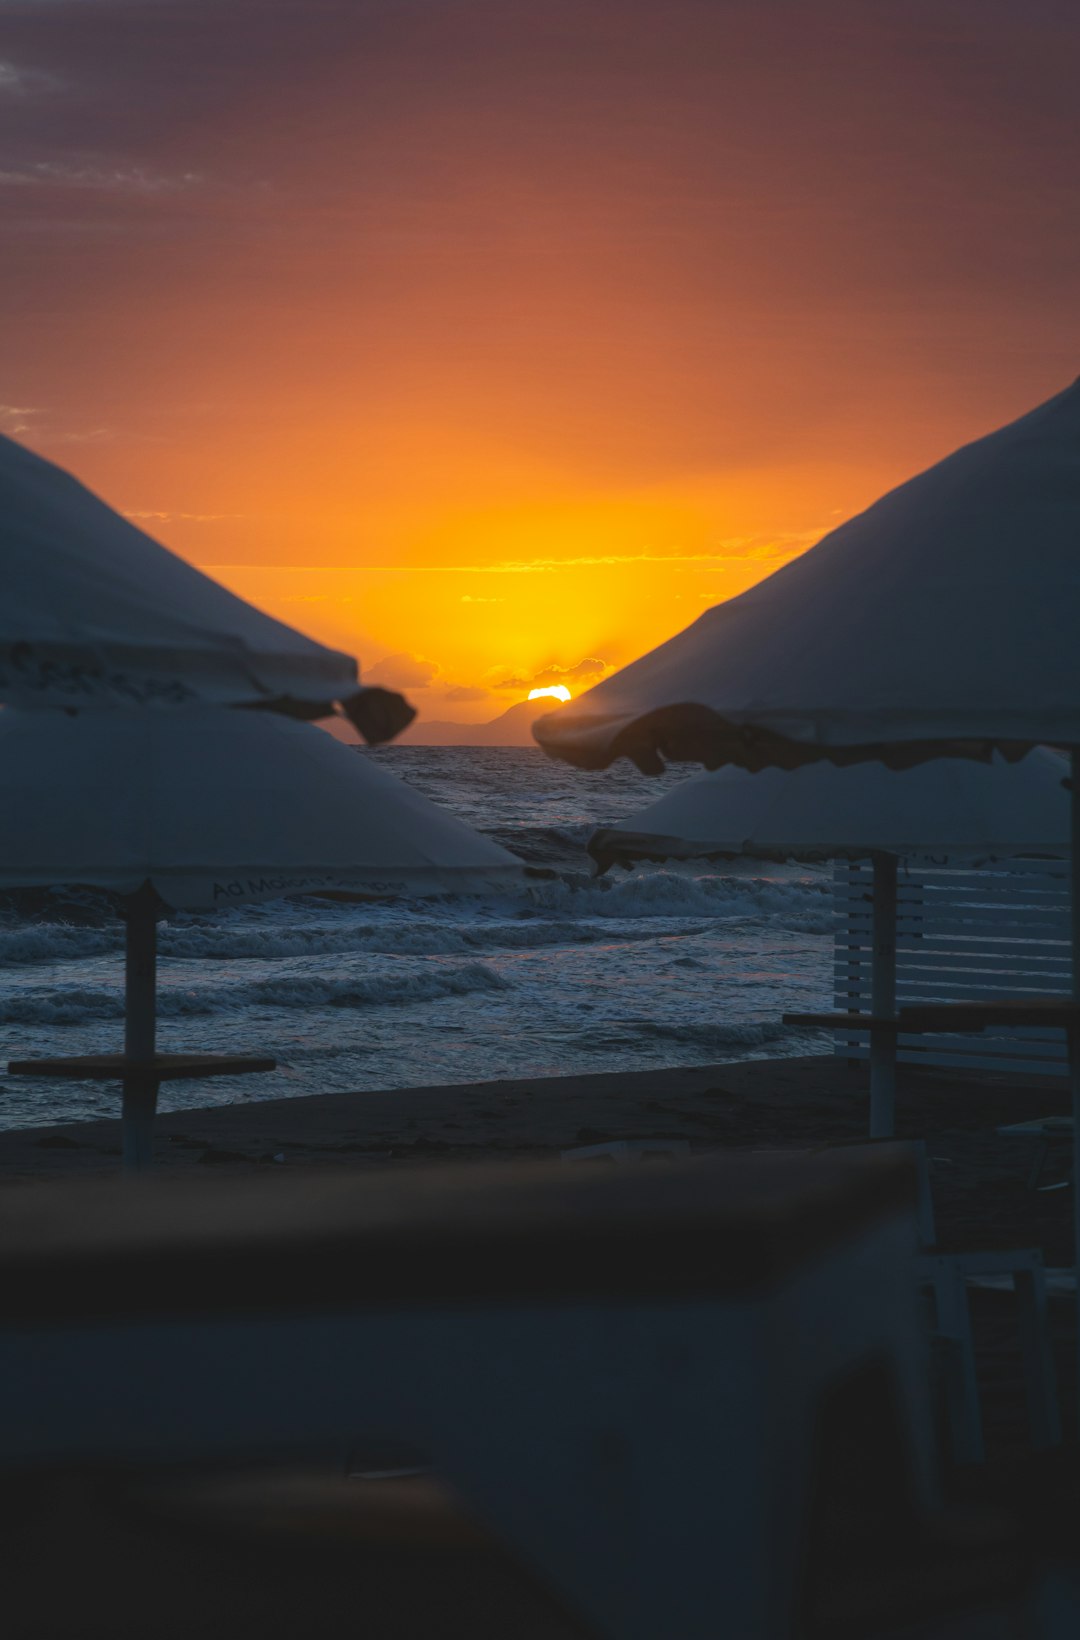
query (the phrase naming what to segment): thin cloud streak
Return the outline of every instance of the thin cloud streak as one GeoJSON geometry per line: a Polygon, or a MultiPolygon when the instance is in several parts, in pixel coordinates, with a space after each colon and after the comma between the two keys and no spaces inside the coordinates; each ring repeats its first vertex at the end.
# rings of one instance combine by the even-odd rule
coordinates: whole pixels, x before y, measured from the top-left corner
{"type": "MultiPolygon", "coordinates": [[[[409,564],[361,563],[354,565],[302,565],[239,563],[213,563],[202,567],[216,573],[246,573],[261,572],[352,576],[360,573],[406,575],[495,574],[499,575],[546,574],[569,568],[613,567],[632,564],[689,565],[726,567],[736,560],[755,560],[783,556],[819,539],[825,531],[814,531],[748,550],[707,553],[610,554],[497,561],[487,564],[409,564]]],[[[461,601],[485,601],[475,598],[465,598],[461,601]]]]}
{"type": "Polygon", "coordinates": [[[33,434],[34,430],[30,419],[43,413],[34,407],[23,407],[8,405],[0,405],[0,432],[9,437],[24,434],[33,434]]]}
{"type": "Polygon", "coordinates": [[[122,512],[122,516],[132,521],[141,522],[189,522],[204,523],[224,521],[234,521],[244,519],[247,515],[240,513],[201,513],[182,511],[177,512],[165,511],[137,510],[122,512]]]}
{"type": "Polygon", "coordinates": [[[62,83],[55,75],[35,68],[21,66],[8,60],[1,60],[0,65],[0,96],[21,98],[58,89],[62,83]]]}
{"type": "Polygon", "coordinates": [[[38,161],[12,168],[0,169],[0,187],[66,189],[129,195],[147,195],[170,194],[197,186],[205,180],[200,174],[193,172],[172,176],[156,173],[139,166],[109,168],[93,165],[56,161],[38,161]]]}

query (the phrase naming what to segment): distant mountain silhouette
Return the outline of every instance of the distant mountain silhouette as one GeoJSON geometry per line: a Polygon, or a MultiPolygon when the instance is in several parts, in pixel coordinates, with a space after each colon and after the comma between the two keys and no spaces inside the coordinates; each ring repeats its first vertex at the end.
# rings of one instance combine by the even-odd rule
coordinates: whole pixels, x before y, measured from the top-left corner
{"type": "Polygon", "coordinates": [[[561,703],[550,696],[542,699],[519,702],[493,720],[484,723],[472,724],[443,720],[419,720],[414,722],[407,731],[398,737],[397,744],[504,746],[535,746],[531,731],[532,723],[539,717],[557,708],[561,703]]]}

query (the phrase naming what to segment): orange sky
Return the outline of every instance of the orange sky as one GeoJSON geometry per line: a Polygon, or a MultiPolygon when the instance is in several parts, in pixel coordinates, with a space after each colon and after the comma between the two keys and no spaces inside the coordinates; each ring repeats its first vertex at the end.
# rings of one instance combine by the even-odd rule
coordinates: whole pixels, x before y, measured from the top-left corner
{"type": "Polygon", "coordinates": [[[291,623],[359,654],[367,676],[403,686],[428,716],[483,719],[563,674],[573,689],[631,658],[769,570],[895,481],[1065,385],[1076,374],[1078,9],[1055,0],[814,0],[303,0],[55,0],[47,7],[0,0],[0,210],[4,232],[0,426],[64,463],[169,545],[291,623]]]}

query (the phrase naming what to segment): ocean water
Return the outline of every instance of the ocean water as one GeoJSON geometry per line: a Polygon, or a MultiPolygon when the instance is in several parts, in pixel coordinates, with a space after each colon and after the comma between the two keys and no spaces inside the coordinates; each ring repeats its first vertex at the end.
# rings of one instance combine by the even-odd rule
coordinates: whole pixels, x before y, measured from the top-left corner
{"type": "MultiPolygon", "coordinates": [[[[172,918],[159,929],[159,1046],[167,1051],[271,1052],[280,1068],[268,1075],[164,1085],[162,1109],[338,1091],[723,1061],[761,1055],[828,1051],[827,1038],[782,1027],[782,1011],[830,1005],[833,905],[828,870],[763,864],[656,866],[594,878],[583,844],[593,828],[629,815],[688,774],[682,769],[652,781],[623,766],[596,776],[574,772],[532,749],[393,747],[367,755],[551,876],[491,897],[347,905],[307,898],[172,918]]],[[[74,892],[49,897],[33,916],[0,911],[0,1058],[114,1050],[122,1045],[122,928],[99,896],[74,892]]],[[[114,1115],[118,1091],[108,1084],[5,1083],[0,1127],[114,1115]]]]}

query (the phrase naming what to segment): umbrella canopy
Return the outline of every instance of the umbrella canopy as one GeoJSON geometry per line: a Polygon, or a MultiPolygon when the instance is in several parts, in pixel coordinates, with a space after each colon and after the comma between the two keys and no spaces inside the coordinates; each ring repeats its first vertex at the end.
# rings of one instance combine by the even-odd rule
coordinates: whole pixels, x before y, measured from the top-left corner
{"type": "Polygon", "coordinates": [[[874,757],[900,767],[947,752],[983,755],[996,746],[1012,756],[1036,743],[1080,746],[1080,382],[1014,423],[963,449],[894,491],[752,589],[706,612],[691,627],[533,726],[536,738],[549,753],[584,768],[603,768],[624,754],[649,773],[667,758],[759,768],[774,764],[786,767],[823,757],[842,762],[874,757]]]}
{"type": "Polygon", "coordinates": [[[1062,856],[1069,847],[1069,805],[1064,783],[1069,767],[1063,755],[1039,748],[1012,767],[997,756],[989,765],[941,757],[900,773],[875,762],[839,768],[823,762],[790,770],[767,769],[755,774],[733,766],[694,777],[615,826],[595,832],[588,848],[600,864],[632,864],[635,860],[747,856],[765,860],[855,858],[886,852],[913,861],[943,865],[958,861],[974,865],[1013,855],[1062,856]]]}
{"type": "MultiPolygon", "coordinates": [[[[823,761],[789,770],[768,769],[755,773],[731,766],[693,778],[618,825],[595,832],[587,846],[601,868],[638,861],[746,856],[770,861],[873,857],[872,1020],[892,1019],[896,1010],[896,856],[911,863],[984,865],[1012,855],[1063,857],[1069,850],[1070,812],[1064,781],[1069,767],[1064,757],[1041,747],[1012,767],[996,756],[990,765],[943,757],[899,773],[875,762],[840,768],[823,761]]],[[[896,1034],[893,1029],[870,1023],[870,1132],[873,1137],[891,1137],[894,1131],[896,1034]]]]}
{"type": "MultiPolygon", "coordinates": [[[[1068,747],[1071,753],[1070,854],[1080,856],[1080,469],[1080,381],[1019,420],[959,451],[892,492],[756,587],[708,611],[691,627],[533,727],[547,752],[585,768],[602,768],[625,754],[646,772],[658,772],[665,758],[758,769],[826,760],[841,764],[878,759],[900,769],[943,754],[986,758],[995,747],[1014,759],[1039,743],[1068,747]]],[[[1080,1265],[1080,874],[1072,870],[1073,1017],[1068,1029],[1073,1126],[1075,1264],[1080,1265]]]]}
{"type": "Polygon", "coordinates": [[[163,712],[132,709],[71,714],[49,710],[0,712],[0,888],[85,884],[125,896],[125,1054],[14,1062],[17,1075],[98,1076],[121,1081],[124,1166],[138,1169],[150,1161],[158,1087],[162,1077],[196,1077],[273,1068],[273,1059],[214,1055],[161,1055],[156,1052],[156,925],[162,906],[198,909],[305,893],[349,892],[367,896],[477,892],[520,882],[519,860],[320,729],[268,713],[191,706],[163,712]]]}
{"type": "Polygon", "coordinates": [[[19,706],[180,705],[199,703],[266,705],[306,718],[327,715],[338,701],[369,741],[389,739],[415,715],[401,697],[380,689],[360,690],[355,660],[315,642],[246,603],[151,539],[60,469],[7,438],[0,440],[0,702],[19,706]]]}
{"type": "Polygon", "coordinates": [[[5,710],[0,720],[0,888],[75,882],[130,895],[148,882],[169,906],[193,909],[300,893],[340,890],[381,895],[465,892],[520,877],[520,861],[363,756],[317,728],[272,714],[207,707],[161,712],[106,710],[73,717],[63,712],[5,710]]]}

